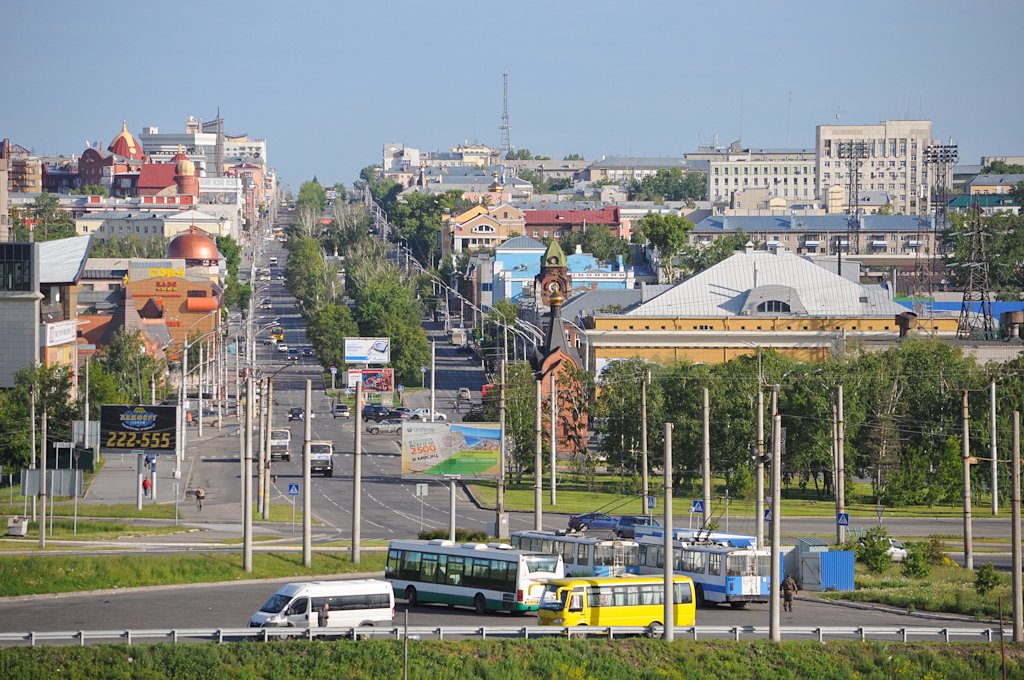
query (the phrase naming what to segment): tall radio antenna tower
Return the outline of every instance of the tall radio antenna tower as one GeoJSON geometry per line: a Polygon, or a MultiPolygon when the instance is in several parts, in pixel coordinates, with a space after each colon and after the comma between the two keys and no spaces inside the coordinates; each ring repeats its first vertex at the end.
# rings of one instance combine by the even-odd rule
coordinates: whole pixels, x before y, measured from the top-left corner
{"type": "Polygon", "coordinates": [[[502,159],[507,158],[511,151],[510,134],[510,128],[508,106],[508,73],[507,69],[503,73],[503,112],[499,128],[501,133],[501,140],[500,147],[502,159]]]}

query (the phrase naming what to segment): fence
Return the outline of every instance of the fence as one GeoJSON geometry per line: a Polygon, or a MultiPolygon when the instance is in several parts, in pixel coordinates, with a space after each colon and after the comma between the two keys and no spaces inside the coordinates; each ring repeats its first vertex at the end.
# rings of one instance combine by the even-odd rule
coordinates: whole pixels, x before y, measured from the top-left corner
{"type": "MultiPolygon", "coordinates": [[[[641,635],[661,637],[662,627],[558,627],[548,626],[492,627],[465,626],[429,627],[348,628],[336,627],[314,628],[219,628],[115,630],[0,633],[0,644],[27,644],[34,646],[40,643],[75,644],[84,645],[88,642],[123,642],[131,645],[140,642],[210,641],[220,643],[250,640],[268,642],[272,640],[325,638],[361,640],[395,638],[425,639],[480,638],[595,637],[614,638],[641,635]]],[[[942,641],[993,642],[1012,633],[997,627],[955,628],[883,626],[867,627],[796,627],[781,627],[781,636],[786,639],[809,639],[824,642],[828,639],[878,640],[903,642],[920,641],[942,641]]],[[[767,626],[696,626],[675,628],[677,639],[721,639],[766,638],[770,632],[767,626]]]]}

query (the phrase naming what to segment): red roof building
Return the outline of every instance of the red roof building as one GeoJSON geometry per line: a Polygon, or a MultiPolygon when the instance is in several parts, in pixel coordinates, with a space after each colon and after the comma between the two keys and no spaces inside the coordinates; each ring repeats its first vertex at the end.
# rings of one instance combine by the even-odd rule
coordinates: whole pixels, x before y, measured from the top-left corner
{"type": "Polygon", "coordinates": [[[174,163],[155,164],[147,163],[142,165],[137,185],[137,196],[173,195],[177,193],[177,187],[175,179],[177,167],[174,163]]]}
{"type": "Polygon", "coordinates": [[[620,236],[621,222],[619,206],[607,206],[599,210],[524,210],[525,226],[525,236],[536,238],[561,238],[570,232],[577,231],[583,231],[587,226],[597,224],[607,226],[614,236],[620,236]]]}

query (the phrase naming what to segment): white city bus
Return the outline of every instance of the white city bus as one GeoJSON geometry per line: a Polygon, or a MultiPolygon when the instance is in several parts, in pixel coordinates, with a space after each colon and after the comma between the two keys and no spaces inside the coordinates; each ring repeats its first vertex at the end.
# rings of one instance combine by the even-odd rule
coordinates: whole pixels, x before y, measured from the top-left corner
{"type": "Polygon", "coordinates": [[[545,554],[516,550],[510,545],[502,543],[468,543],[460,545],[448,540],[394,540],[389,543],[385,577],[391,583],[396,597],[404,597],[410,604],[441,603],[451,606],[472,606],[479,615],[491,611],[508,611],[518,613],[537,609],[547,580],[564,577],[562,558],[556,554],[545,554]]]}
{"type": "Polygon", "coordinates": [[[583,534],[559,532],[525,530],[513,532],[511,539],[513,547],[545,553],[561,554],[566,577],[605,576],[616,576],[639,573],[639,547],[637,542],[629,540],[599,538],[583,534]]]}

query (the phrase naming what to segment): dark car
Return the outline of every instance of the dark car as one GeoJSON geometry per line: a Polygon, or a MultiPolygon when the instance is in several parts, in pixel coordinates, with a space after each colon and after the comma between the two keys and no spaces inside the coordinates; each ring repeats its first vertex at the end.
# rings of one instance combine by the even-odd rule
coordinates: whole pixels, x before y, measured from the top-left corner
{"type": "Polygon", "coordinates": [[[298,350],[294,349],[290,349],[288,352],[287,359],[289,361],[299,361],[299,354],[298,350]]]}
{"type": "Polygon", "coordinates": [[[288,412],[288,421],[292,421],[296,420],[300,421],[304,421],[305,416],[305,412],[304,408],[300,407],[291,407],[288,412]]]}
{"type": "Polygon", "coordinates": [[[384,406],[368,404],[364,406],[361,412],[362,421],[366,422],[370,421],[379,422],[389,417],[391,410],[390,408],[384,406]]]}
{"type": "Polygon", "coordinates": [[[393,419],[410,420],[415,418],[416,414],[413,408],[402,407],[390,410],[388,417],[393,419]]]}
{"type": "Polygon", "coordinates": [[[308,347],[306,347],[302,349],[302,356],[305,357],[311,357],[313,356],[313,352],[312,348],[308,347]]]}
{"type": "Polygon", "coordinates": [[[589,529],[598,530],[612,530],[617,523],[617,519],[607,514],[599,512],[592,512],[576,516],[570,516],[568,524],[569,529],[573,531],[585,531],[589,529]]]}
{"type": "Polygon", "coordinates": [[[619,518],[618,522],[614,528],[614,533],[620,538],[635,538],[635,528],[638,526],[649,526],[660,527],[661,525],[655,518],[646,516],[626,515],[619,518]]]}

